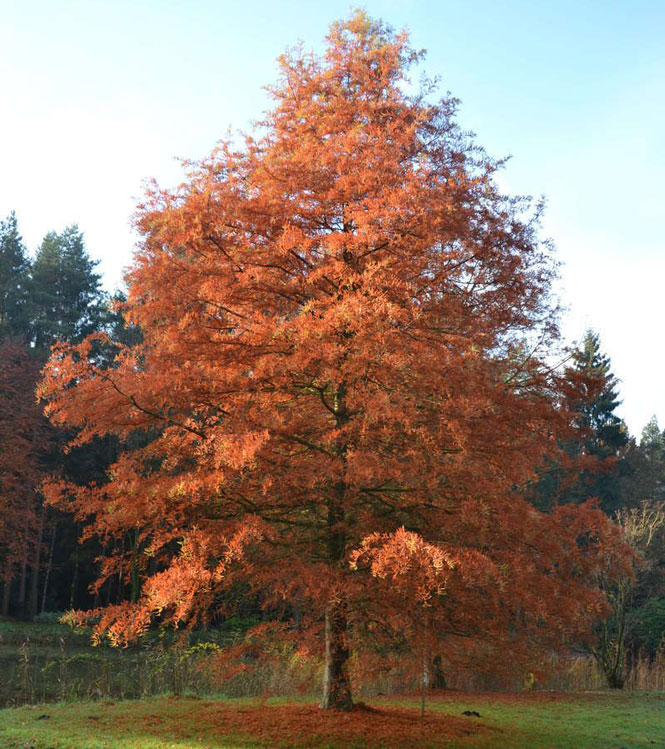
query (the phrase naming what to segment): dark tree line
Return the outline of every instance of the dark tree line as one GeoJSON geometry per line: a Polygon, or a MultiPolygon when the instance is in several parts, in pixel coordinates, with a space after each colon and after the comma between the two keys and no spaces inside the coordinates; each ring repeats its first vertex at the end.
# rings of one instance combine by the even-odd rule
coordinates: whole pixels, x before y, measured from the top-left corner
{"type": "MultiPolygon", "coordinates": [[[[0,223],[0,442],[0,545],[1,615],[33,618],[43,610],[52,611],[93,605],[96,597],[88,590],[96,575],[96,559],[100,551],[94,540],[79,544],[80,529],[74,517],[46,506],[39,489],[45,477],[66,476],[81,484],[103,478],[105,469],[113,457],[116,447],[108,441],[67,453],[62,450],[66,436],[47,423],[34,393],[51,346],[58,341],[78,342],[93,331],[115,331],[120,319],[111,309],[111,299],[102,287],[101,277],[86,248],[82,233],[74,224],[60,233],[48,232],[32,258],[28,254],[13,213],[0,223]]],[[[105,591],[106,596],[119,594],[105,591]]]]}
{"type": "Polygon", "coordinates": [[[632,436],[616,411],[620,404],[618,380],[612,371],[610,359],[602,349],[599,336],[589,329],[581,342],[572,352],[567,373],[570,389],[569,394],[571,410],[576,414],[576,438],[566,445],[567,462],[548,468],[538,486],[535,501],[541,507],[564,502],[582,502],[593,496],[604,511],[618,522],[636,555],[635,576],[610,583],[601,578],[610,606],[608,618],[598,626],[592,650],[609,687],[621,688],[625,682],[628,664],[641,652],[653,658],[659,647],[665,647],[665,434],[661,431],[654,416],[644,428],[639,439],[632,436]]]}

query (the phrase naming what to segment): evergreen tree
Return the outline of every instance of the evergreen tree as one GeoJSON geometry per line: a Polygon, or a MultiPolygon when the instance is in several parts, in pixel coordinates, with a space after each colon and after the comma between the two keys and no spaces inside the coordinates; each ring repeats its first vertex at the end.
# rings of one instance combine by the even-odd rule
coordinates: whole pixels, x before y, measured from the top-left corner
{"type": "MultiPolygon", "coordinates": [[[[57,341],[75,342],[105,327],[112,327],[115,319],[108,310],[108,298],[101,287],[101,277],[96,271],[97,263],[90,258],[81,232],[75,224],[61,233],[49,232],[42,241],[31,268],[30,338],[40,358],[57,341]]],[[[53,609],[64,609],[71,605],[91,605],[92,597],[86,598],[86,591],[96,571],[93,560],[101,551],[94,543],[79,547],[78,537],[80,531],[73,515],[45,510],[43,526],[47,537],[55,539],[47,564],[48,573],[44,568],[44,555],[37,557],[33,567],[33,587],[36,591],[27,610],[29,616],[37,613],[38,597],[53,609]]],[[[67,476],[72,482],[84,484],[102,474],[109,461],[106,455],[107,446],[100,443],[64,454],[51,454],[43,464],[47,474],[67,476]]],[[[65,432],[58,434],[58,440],[67,439],[65,432]]]]}
{"type": "Polygon", "coordinates": [[[577,482],[571,491],[573,500],[583,501],[589,497],[598,497],[605,512],[613,512],[623,505],[620,478],[627,468],[623,459],[624,452],[629,440],[626,425],[615,412],[621,403],[618,393],[618,380],[612,371],[610,358],[602,351],[598,334],[588,329],[583,340],[573,354],[574,364],[569,373],[571,381],[575,384],[575,395],[571,400],[572,409],[576,414],[580,437],[577,449],[580,454],[592,460],[587,469],[581,471],[577,482]]]}
{"type": "Polygon", "coordinates": [[[646,455],[653,459],[662,459],[663,453],[665,449],[665,436],[661,433],[657,418],[654,414],[642,430],[640,442],[640,447],[646,455]]]}
{"type": "Polygon", "coordinates": [[[105,294],[101,287],[101,277],[95,270],[97,262],[92,260],[87,251],[82,234],[75,224],[60,233],[50,232],[44,237],[32,267],[34,316],[33,321],[33,337],[36,348],[47,349],[57,341],[76,342],[103,326],[108,314],[105,294]]]}
{"type": "Polygon", "coordinates": [[[5,220],[0,222],[0,338],[10,337],[23,337],[27,335],[29,314],[28,307],[29,262],[27,257],[26,250],[19,232],[15,213],[11,212],[5,220]]]}
{"type": "Polygon", "coordinates": [[[629,498],[632,505],[644,501],[665,501],[665,436],[660,430],[657,419],[654,415],[642,431],[639,446],[632,441],[627,455],[627,459],[631,467],[631,472],[624,482],[624,494],[629,498]]]}

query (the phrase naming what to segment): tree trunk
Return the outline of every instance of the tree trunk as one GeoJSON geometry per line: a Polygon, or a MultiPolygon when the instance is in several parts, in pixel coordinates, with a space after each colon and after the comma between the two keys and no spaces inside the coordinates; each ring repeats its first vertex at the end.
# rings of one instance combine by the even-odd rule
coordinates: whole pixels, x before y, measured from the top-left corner
{"type": "Polygon", "coordinates": [[[446,681],[445,674],[442,663],[442,658],[440,654],[437,654],[434,658],[432,664],[432,673],[431,686],[435,689],[446,689],[446,681]]]}
{"type": "Polygon", "coordinates": [[[622,674],[611,672],[606,675],[608,686],[611,689],[623,689],[625,680],[622,674]]]}
{"type": "Polygon", "coordinates": [[[70,609],[73,610],[76,606],[78,589],[79,577],[79,548],[77,544],[74,551],[74,568],[72,581],[70,591],[70,609]]]}
{"type": "MultiPolygon", "coordinates": [[[[324,668],[322,709],[350,711],[353,707],[350,678],[348,672],[348,661],[350,656],[346,606],[343,599],[335,598],[329,602],[325,615],[325,664],[324,668]]],[[[341,463],[341,478],[335,483],[332,494],[328,502],[327,525],[327,544],[328,560],[335,575],[343,572],[345,568],[346,545],[347,541],[346,534],[345,498],[347,487],[346,480],[346,461],[347,445],[340,439],[335,447],[341,463]]],[[[332,409],[335,416],[335,427],[341,430],[349,418],[345,403],[346,386],[342,383],[338,387],[333,397],[332,409]]]]}
{"type": "Polygon", "coordinates": [[[3,590],[2,607],[1,612],[3,617],[8,617],[11,598],[11,590],[14,577],[12,573],[11,566],[8,565],[3,582],[3,590]]]}
{"type": "Polygon", "coordinates": [[[609,619],[601,623],[597,647],[591,650],[596,659],[605,678],[608,688],[613,689],[623,689],[625,681],[625,620],[626,616],[625,595],[617,596],[615,604],[616,613],[613,621],[609,619]]]}
{"type": "Polygon", "coordinates": [[[421,718],[424,718],[426,705],[426,695],[429,679],[428,659],[425,651],[424,650],[422,657],[421,691],[421,718]]]}
{"type": "Polygon", "coordinates": [[[19,617],[24,619],[26,612],[25,604],[26,600],[26,587],[28,560],[28,538],[29,526],[26,512],[26,520],[24,526],[24,536],[22,540],[21,562],[19,583],[18,600],[17,604],[19,617]]]}
{"type": "Polygon", "coordinates": [[[136,529],[134,536],[133,548],[131,562],[131,578],[130,576],[131,588],[130,599],[132,603],[137,603],[140,593],[140,578],[138,562],[139,540],[139,531],[136,529]]]}
{"type": "Polygon", "coordinates": [[[37,616],[39,608],[39,582],[41,562],[41,555],[43,535],[45,510],[43,504],[40,510],[39,523],[37,531],[37,537],[34,552],[34,558],[32,566],[32,570],[29,599],[28,600],[28,612],[29,618],[33,619],[37,616]]]}
{"type": "Polygon", "coordinates": [[[326,611],[325,620],[325,663],[323,683],[323,697],[321,705],[322,709],[330,709],[348,711],[353,707],[351,688],[348,671],[349,650],[347,636],[347,623],[345,607],[342,602],[333,602],[326,611]]]}
{"type": "Polygon", "coordinates": [[[44,611],[46,606],[48,588],[51,570],[52,570],[53,557],[57,527],[57,523],[54,521],[52,528],[52,532],[49,551],[49,556],[46,569],[43,591],[42,595],[41,610],[44,611]]]}

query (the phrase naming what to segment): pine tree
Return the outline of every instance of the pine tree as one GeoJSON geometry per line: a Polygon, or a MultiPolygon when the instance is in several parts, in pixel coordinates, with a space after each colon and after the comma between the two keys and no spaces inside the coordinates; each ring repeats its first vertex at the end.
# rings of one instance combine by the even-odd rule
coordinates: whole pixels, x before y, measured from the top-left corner
{"type": "Polygon", "coordinates": [[[660,501],[665,500],[665,435],[661,433],[657,419],[654,414],[642,430],[639,445],[632,441],[627,456],[631,469],[630,475],[624,480],[624,493],[633,505],[646,501],[660,501]]]}
{"type": "Polygon", "coordinates": [[[102,327],[107,315],[106,297],[101,285],[101,277],[95,270],[97,263],[91,259],[85,246],[83,235],[75,224],[60,233],[50,232],[44,237],[32,267],[34,316],[32,321],[34,345],[40,349],[47,349],[57,341],[77,342],[102,327]]]}
{"type": "Polygon", "coordinates": [[[609,513],[616,511],[622,504],[621,483],[620,479],[627,468],[622,458],[629,439],[625,423],[615,412],[621,403],[618,393],[618,380],[612,371],[610,358],[602,350],[598,334],[588,329],[583,340],[573,355],[574,365],[569,373],[576,387],[570,406],[576,415],[576,423],[580,442],[572,449],[578,451],[584,456],[592,459],[587,469],[580,472],[576,485],[571,492],[571,496],[578,501],[583,501],[590,497],[598,498],[604,510],[609,513]]]}
{"type": "Polygon", "coordinates": [[[0,221],[0,339],[7,337],[17,337],[21,338],[27,336],[29,309],[28,287],[29,281],[29,263],[24,245],[18,229],[17,220],[13,211],[4,221],[0,221]]]}
{"type": "Polygon", "coordinates": [[[661,433],[657,418],[654,414],[641,432],[640,446],[645,453],[651,458],[656,459],[662,459],[665,448],[665,435],[661,433]]]}
{"type": "MultiPolygon", "coordinates": [[[[114,324],[96,267],[97,263],[90,258],[81,232],[74,224],[60,233],[50,232],[43,239],[31,268],[29,332],[36,356],[43,361],[50,347],[59,341],[76,342],[93,332],[114,324]]],[[[40,516],[51,529],[54,534],[57,525],[58,542],[54,550],[54,567],[48,576],[52,592],[46,591],[46,598],[58,608],[65,608],[70,602],[72,589],[76,605],[92,602],[84,597],[95,567],[92,560],[101,553],[99,549],[88,544],[80,549],[77,540],[80,530],[72,514],[64,513],[53,516],[53,511],[39,506],[40,516]],[[88,566],[80,564],[81,557],[91,560],[88,566]]],[[[103,441],[63,454],[50,454],[43,464],[44,474],[63,475],[76,484],[84,484],[103,475],[108,461],[108,445],[103,441]]],[[[38,552],[34,561],[29,614],[36,614],[41,562],[38,552]]],[[[61,441],[72,435],[63,430],[58,436],[61,441]]]]}

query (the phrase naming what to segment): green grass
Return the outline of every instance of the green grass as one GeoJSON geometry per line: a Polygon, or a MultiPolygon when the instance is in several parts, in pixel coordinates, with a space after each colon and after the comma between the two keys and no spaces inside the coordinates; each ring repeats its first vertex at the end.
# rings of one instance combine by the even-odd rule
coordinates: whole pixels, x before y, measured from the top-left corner
{"type": "Polygon", "coordinates": [[[189,700],[177,701],[166,698],[155,698],[139,701],[92,703],[76,703],[36,706],[0,711],[0,746],[4,749],[30,747],[36,749],[160,749],[169,748],[186,749],[208,747],[221,748],[259,746],[230,737],[215,736],[214,726],[206,725],[196,729],[198,704],[189,700]],[[39,718],[48,714],[48,720],[39,718]]]}
{"type": "MultiPolygon", "coordinates": [[[[456,695],[454,700],[445,697],[432,703],[432,709],[456,715],[465,710],[475,710],[481,714],[480,722],[499,730],[490,740],[482,739],[468,746],[504,747],[510,749],[543,747],[562,749],[594,749],[626,747],[665,747],[665,694],[644,692],[612,692],[572,694],[556,694],[535,692],[522,695],[456,695]]],[[[400,699],[399,704],[417,707],[417,700],[407,702],[400,699]]]]}
{"type": "Polygon", "coordinates": [[[322,714],[307,701],[194,699],[161,697],[139,701],[66,703],[0,710],[0,748],[25,749],[229,749],[239,747],[380,747],[495,747],[511,749],[546,747],[603,749],[613,747],[665,747],[665,695],[654,693],[551,695],[545,692],[523,695],[473,695],[448,692],[430,699],[425,725],[419,720],[417,698],[384,698],[371,701],[370,706],[379,710],[342,715],[322,714]],[[476,710],[481,717],[463,717],[463,710],[476,710]]]}
{"type": "Polygon", "coordinates": [[[74,629],[68,625],[55,622],[33,622],[11,621],[0,621],[0,646],[17,646],[27,641],[34,645],[41,645],[59,648],[61,639],[68,645],[89,646],[91,630],[83,629],[74,629]]]}

